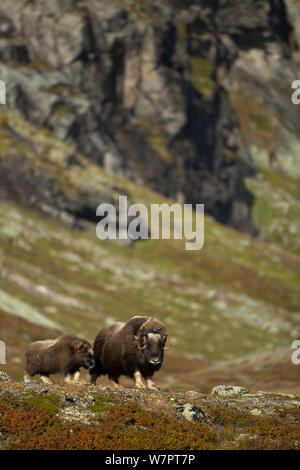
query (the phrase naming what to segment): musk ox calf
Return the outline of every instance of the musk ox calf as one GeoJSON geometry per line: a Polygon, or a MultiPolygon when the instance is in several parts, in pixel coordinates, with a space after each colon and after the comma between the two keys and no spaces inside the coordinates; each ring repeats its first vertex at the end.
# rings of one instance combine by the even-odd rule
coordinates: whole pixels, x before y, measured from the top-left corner
{"type": "Polygon", "coordinates": [[[96,338],[94,344],[95,367],[90,369],[91,383],[96,384],[97,378],[101,375],[108,375],[109,379],[113,381],[113,385],[117,388],[122,388],[119,384],[119,377],[122,375],[135,379],[136,388],[145,388],[142,378],[146,379],[147,387],[151,389],[159,389],[152,381],[153,374],[160,369],[163,361],[165,345],[167,337],[167,331],[164,325],[157,318],[149,317],[135,316],[126,323],[121,323],[117,322],[104,327],[99,333],[96,338]]]}
{"type": "Polygon", "coordinates": [[[49,374],[62,373],[64,377],[65,382],[69,383],[73,381],[79,382],[80,372],[80,366],[88,369],[95,366],[93,351],[91,344],[83,339],[65,335],[53,340],[38,341],[31,344],[26,353],[26,368],[24,376],[24,381],[29,382],[33,376],[39,374],[44,383],[52,383],[49,378],[49,374]]]}

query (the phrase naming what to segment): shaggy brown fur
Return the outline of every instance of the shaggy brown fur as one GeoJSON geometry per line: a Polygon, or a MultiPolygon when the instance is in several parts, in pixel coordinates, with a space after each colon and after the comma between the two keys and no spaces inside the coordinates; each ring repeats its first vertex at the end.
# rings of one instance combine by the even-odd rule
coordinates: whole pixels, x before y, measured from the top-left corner
{"type": "Polygon", "coordinates": [[[80,367],[89,368],[94,367],[95,363],[91,344],[83,339],[65,335],[53,340],[38,341],[31,344],[26,353],[26,369],[23,381],[28,382],[35,374],[40,374],[42,380],[47,383],[51,383],[49,379],[49,375],[57,373],[62,373],[66,382],[74,380],[78,382],[80,373],[79,372],[80,367]]]}
{"type": "Polygon", "coordinates": [[[97,378],[101,375],[107,375],[113,382],[115,386],[119,388],[119,377],[122,375],[135,379],[137,388],[144,388],[145,386],[142,381],[142,377],[146,379],[148,388],[158,388],[152,381],[152,377],[155,371],[159,370],[162,364],[164,355],[164,349],[167,337],[167,331],[165,326],[158,320],[152,317],[141,317],[137,316],[125,323],[114,323],[103,328],[96,337],[94,344],[95,367],[90,370],[91,383],[96,384],[97,378]]]}

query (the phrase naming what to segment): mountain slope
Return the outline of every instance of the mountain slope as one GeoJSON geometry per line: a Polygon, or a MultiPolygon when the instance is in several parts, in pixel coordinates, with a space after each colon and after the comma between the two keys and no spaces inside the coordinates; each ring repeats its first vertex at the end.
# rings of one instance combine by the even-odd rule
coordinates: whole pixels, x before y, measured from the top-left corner
{"type": "MultiPolygon", "coordinates": [[[[280,247],[280,245],[255,239],[219,224],[209,217],[205,218],[205,246],[203,250],[192,252],[184,250],[184,240],[144,240],[128,246],[112,241],[99,241],[95,235],[96,219],[95,215],[89,220],[79,213],[77,201],[82,204],[83,185],[88,180],[88,190],[94,198],[86,197],[85,210],[92,214],[92,208],[103,202],[113,201],[114,194],[127,194],[130,202],[143,202],[148,208],[151,203],[170,202],[154,192],[120,177],[110,175],[73,150],[72,156],[81,165],[69,166],[70,147],[59,141],[47,131],[24,122],[16,113],[2,112],[2,145],[0,151],[0,175],[5,183],[10,165],[14,176],[14,159],[21,155],[23,164],[18,167],[18,171],[25,171],[28,187],[16,185],[15,202],[10,201],[13,187],[11,181],[4,196],[10,200],[0,202],[0,243],[1,257],[0,306],[6,322],[9,315],[16,315],[38,326],[53,330],[81,335],[92,341],[100,327],[111,320],[126,320],[134,315],[155,315],[165,322],[170,334],[170,356],[183,355],[201,359],[226,359],[235,358],[256,350],[271,350],[278,346],[290,346],[292,339],[298,336],[300,259],[298,254],[280,247]],[[56,220],[51,210],[56,211],[55,193],[65,202],[65,214],[69,215],[56,220]],[[22,208],[18,203],[25,205],[30,190],[35,202],[36,212],[22,208]],[[47,182],[51,177],[57,193],[38,183],[41,173],[47,182]],[[7,131],[13,123],[19,138],[7,131]],[[45,191],[46,204],[41,204],[40,191],[45,191]],[[39,149],[35,152],[25,144],[24,140],[39,149]]],[[[9,360],[20,377],[23,368],[22,355],[26,344],[22,343],[12,358],[9,350],[9,360]]],[[[253,184],[261,184],[260,180],[253,180],[253,184]]],[[[2,336],[7,337],[3,326],[2,336]]]]}
{"type": "MultiPolygon", "coordinates": [[[[288,351],[294,338],[299,338],[300,286],[298,156],[298,111],[290,100],[290,85],[299,70],[298,4],[294,2],[270,1],[166,2],[93,0],[56,2],[18,0],[14,2],[2,0],[0,7],[0,79],[7,81],[7,106],[0,106],[0,335],[7,343],[8,364],[4,369],[20,380],[22,376],[24,351],[29,342],[66,332],[82,336],[92,341],[103,325],[114,320],[124,321],[134,315],[155,315],[165,322],[169,332],[170,347],[161,379],[165,387],[206,389],[205,376],[212,385],[221,367],[229,380],[236,365],[235,381],[241,376],[255,385],[255,360],[259,368],[278,347],[284,347],[284,361],[279,353],[277,365],[290,360],[288,351]],[[107,202],[117,205],[119,195],[127,195],[129,203],[144,203],[149,210],[152,203],[205,203],[205,247],[199,252],[184,251],[184,240],[149,240],[126,244],[98,240],[95,233],[97,205],[107,202]],[[236,362],[245,357],[249,363],[249,373],[236,362]],[[254,238],[222,223],[259,236],[254,238]]],[[[286,367],[289,390],[298,389],[294,369],[286,367]]],[[[271,384],[267,374],[256,383],[266,383],[266,390],[278,387],[273,372],[271,384]]]]}

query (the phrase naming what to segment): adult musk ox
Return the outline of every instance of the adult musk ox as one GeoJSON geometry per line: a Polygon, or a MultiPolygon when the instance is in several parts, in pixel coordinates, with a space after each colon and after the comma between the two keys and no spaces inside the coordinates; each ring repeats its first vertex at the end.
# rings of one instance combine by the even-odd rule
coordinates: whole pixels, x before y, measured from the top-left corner
{"type": "Polygon", "coordinates": [[[29,382],[32,377],[39,373],[41,379],[46,383],[51,383],[49,375],[57,373],[62,373],[64,377],[65,382],[79,381],[80,374],[79,370],[81,366],[87,369],[95,366],[93,351],[91,344],[83,339],[76,338],[68,335],[64,335],[54,340],[39,341],[31,343],[26,353],[26,368],[24,376],[24,381],[29,382]]]}
{"type": "Polygon", "coordinates": [[[90,369],[91,383],[96,384],[97,378],[101,375],[108,375],[109,379],[113,381],[113,385],[117,388],[122,388],[119,384],[119,377],[122,375],[135,379],[136,388],[145,388],[142,378],[146,379],[147,387],[154,390],[158,388],[152,381],[153,374],[160,369],[163,361],[165,345],[167,337],[167,331],[164,325],[157,318],[149,317],[135,316],[126,323],[117,322],[104,327],[97,336],[94,343],[95,368],[90,369]]]}

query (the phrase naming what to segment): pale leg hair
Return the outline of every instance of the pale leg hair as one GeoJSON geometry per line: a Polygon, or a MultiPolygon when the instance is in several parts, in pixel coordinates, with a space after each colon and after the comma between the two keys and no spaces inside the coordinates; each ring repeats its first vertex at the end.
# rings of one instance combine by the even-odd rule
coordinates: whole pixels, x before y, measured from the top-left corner
{"type": "Polygon", "coordinates": [[[41,379],[44,383],[49,385],[52,384],[51,379],[50,381],[49,377],[42,375],[40,377],[41,379]]]}
{"type": "Polygon", "coordinates": [[[136,387],[139,389],[141,389],[146,388],[142,380],[142,376],[140,372],[138,371],[137,370],[134,374],[135,382],[136,387]]]}
{"type": "Polygon", "coordinates": [[[146,378],[146,380],[148,389],[152,389],[159,390],[159,387],[152,381],[152,377],[150,377],[146,378]]]}
{"type": "Polygon", "coordinates": [[[111,380],[112,382],[113,387],[119,390],[123,390],[124,388],[120,385],[118,380],[111,379],[113,380],[111,380]]]}
{"type": "Polygon", "coordinates": [[[25,383],[29,383],[31,380],[31,376],[25,372],[24,375],[24,381],[25,383]]]}
{"type": "Polygon", "coordinates": [[[64,376],[64,381],[65,383],[70,384],[72,383],[72,376],[70,374],[66,374],[68,375],[64,376]]]}
{"type": "Polygon", "coordinates": [[[74,383],[75,381],[76,383],[79,382],[80,376],[80,371],[76,371],[74,375],[73,376],[74,383]]]}

